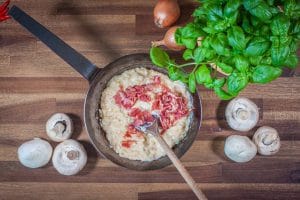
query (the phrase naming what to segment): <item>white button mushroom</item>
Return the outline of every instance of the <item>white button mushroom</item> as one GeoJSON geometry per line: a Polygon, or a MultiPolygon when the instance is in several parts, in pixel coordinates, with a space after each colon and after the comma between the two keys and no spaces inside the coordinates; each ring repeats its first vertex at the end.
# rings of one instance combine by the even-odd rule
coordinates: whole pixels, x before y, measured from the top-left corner
{"type": "Polygon", "coordinates": [[[259,118],[259,113],[258,108],[255,103],[250,100],[246,98],[240,97],[234,99],[227,105],[225,113],[225,116],[229,126],[233,129],[239,131],[248,131],[252,129],[257,123],[259,118]]]}
{"type": "Polygon", "coordinates": [[[264,155],[272,155],[278,152],[280,148],[280,139],[277,130],[271,127],[265,126],[261,127],[255,132],[255,133],[252,139],[256,146],[257,146],[258,152],[259,154],[264,155]]]}
{"type": "Polygon", "coordinates": [[[51,157],[53,150],[52,146],[46,141],[39,138],[33,138],[35,139],[26,142],[21,145],[18,149],[18,158],[22,165],[23,165],[29,168],[38,168],[43,166],[47,164],[51,158],[51,157]]]}
{"type": "Polygon", "coordinates": [[[49,118],[46,124],[46,132],[50,139],[56,142],[60,142],[70,138],[73,132],[73,124],[71,118],[67,115],[63,113],[56,113],[49,118]]]}
{"type": "Polygon", "coordinates": [[[244,136],[235,135],[231,135],[226,139],[224,149],[225,155],[232,160],[236,162],[247,162],[254,158],[257,152],[257,148],[255,145],[248,137],[244,136]]]}
{"type": "Polygon", "coordinates": [[[73,175],[78,173],[86,165],[87,159],[87,154],[84,148],[80,143],[75,140],[71,139],[68,139],[58,145],[55,149],[53,154],[52,161],[54,167],[60,174],[67,175],[73,175]]]}

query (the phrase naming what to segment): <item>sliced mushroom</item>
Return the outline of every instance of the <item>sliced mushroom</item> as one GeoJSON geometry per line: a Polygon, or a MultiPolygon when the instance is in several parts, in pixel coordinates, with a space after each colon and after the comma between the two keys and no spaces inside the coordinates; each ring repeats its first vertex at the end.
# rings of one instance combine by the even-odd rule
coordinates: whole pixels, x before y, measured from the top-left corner
{"type": "Polygon", "coordinates": [[[264,127],[260,127],[255,133],[252,140],[256,144],[258,151],[259,154],[264,155],[272,155],[278,152],[280,148],[280,140],[279,135],[276,129],[266,126],[262,126],[264,127]]]}
{"type": "Polygon", "coordinates": [[[46,132],[50,139],[56,142],[60,142],[70,138],[73,132],[73,124],[71,118],[67,115],[63,113],[56,113],[49,118],[46,124],[46,132]]]}
{"type": "Polygon", "coordinates": [[[236,162],[247,162],[254,158],[257,153],[257,148],[255,145],[248,137],[244,136],[235,135],[231,135],[226,139],[224,149],[225,155],[230,159],[236,162]]]}
{"type": "Polygon", "coordinates": [[[26,142],[21,145],[18,149],[18,158],[22,165],[23,165],[29,168],[38,168],[44,166],[48,163],[51,158],[51,157],[53,150],[52,146],[46,141],[39,138],[33,138],[35,139],[26,142]]]}
{"type": "Polygon", "coordinates": [[[255,103],[250,100],[246,98],[240,97],[239,97],[230,101],[226,108],[225,115],[229,126],[233,129],[239,131],[248,131],[252,129],[257,124],[259,117],[259,113],[258,108],[255,103]]]}
{"type": "Polygon", "coordinates": [[[52,161],[54,167],[60,174],[67,175],[72,175],[76,174],[83,169],[83,168],[86,164],[87,160],[87,155],[86,151],[83,146],[78,142],[77,141],[72,139],[68,139],[58,145],[55,149],[53,154],[52,161]]]}

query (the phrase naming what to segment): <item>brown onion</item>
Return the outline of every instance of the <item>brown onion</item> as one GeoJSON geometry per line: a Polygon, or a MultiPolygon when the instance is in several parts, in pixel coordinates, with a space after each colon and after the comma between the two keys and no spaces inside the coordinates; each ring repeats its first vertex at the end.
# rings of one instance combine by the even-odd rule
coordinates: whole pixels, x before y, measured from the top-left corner
{"type": "Polygon", "coordinates": [[[178,27],[180,26],[173,26],[167,31],[163,39],[159,41],[153,41],[152,43],[152,47],[162,46],[166,46],[167,48],[171,50],[178,51],[185,49],[185,46],[178,45],[175,40],[175,33],[178,27]]]}
{"type": "Polygon", "coordinates": [[[163,28],[168,27],[175,23],[179,17],[180,15],[180,10],[177,0],[159,0],[156,5],[154,9],[154,22],[159,28],[163,28]]]}

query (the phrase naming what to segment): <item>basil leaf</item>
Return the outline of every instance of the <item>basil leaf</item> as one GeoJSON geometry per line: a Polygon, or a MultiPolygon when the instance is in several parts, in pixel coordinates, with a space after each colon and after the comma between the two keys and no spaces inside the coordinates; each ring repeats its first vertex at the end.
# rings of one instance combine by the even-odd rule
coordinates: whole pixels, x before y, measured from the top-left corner
{"type": "Polygon", "coordinates": [[[193,50],[190,49],[186,49],[183,54],[184,61],[185,59],[186,61],[194,58],[193,54],[193,50]]]}
{"type": "Polygon", "coordinates": [[[209,83],[213,82],[212,81],[212,80],[211,76],[210,71],[207,67],[206,65],[201,65],[200,68],[199,66],[195,72],[195,77],[198,84],[209,83]]]}
{"type": "Polygon", "coordinates": [[[275,0],[267,0],[268,5],[272,6],[273,5],[275,0]]]}
{"type": "Polygon", "coordinates": [[[270,82],[274,80],[281,75],[282,71],[280,68],[276,68],[269,65],[259,65],[255,67],[252,75],[252,79],[254,83],[262,83],[262,84],[270,82]]]}
{"type": "Polygon", "coordinates": [[[244,6],[246,10],[248,10],[251,14],[251,15],[255,16],[261,20],[261,21],[265,21],[271,19],[272,17],[272,13],[270,7],[265,1],[261,0],[244,0],[243,3],[244,6]]]}
{"type": "Polygon", "coordinates": [[[234,96],[225,91],[221,88],[217,87],[215,87],[214,90],[218,97],[223,100],[229,100],[236,96],[234,96]]]}
{"type": "Polygon", "coordinates": [[[205,59],[205,55],[206,51],[205,53],[206,49],[203,47],[197,47],[194,51],[194,56],[195,62],[199,64],[199,63],[205,59]]]}
{"type": "MultiPolygon", "coordinates": [[[[262,57],[260,64],[265,65],[271,65],[272,64],[272,60],[271,57],[264,57],[263,59],[262,57]]],[[[258,65],[259,63],[255,64],[253,65],[258,65]]]]}
{"type": "Polygon", "coordinates": [[[248,58],[250,63],[251,64],[255,66],[260,64],[261,61],[263,57],[261,56],[257,56],[253,57],[250,57],[248,58]]]}
{"type": "Polygon", "coordinates": [[[233,13],[238,13],[237,11],[241,4],[241,0],[228,0],[225,6],[224,11],[224,15],[227,17],[231,17],[233,13]]]}
{"type": "Polygon", "coordinates": [[[216,3],[217,4],[212,3],[214,4],[208,4],[206,7],[207,17],[209,22],[210,21],[215,22],[220,20],[221,18],[222,20],[223,14],[222,9],[220,5],[216,3]]]}
{"type": "Polygon", "coordinates": [[[274,36],[272,38],[271,36],[272,43],[271,52],[272,64],[276,66],[278,66],[282,65],[288,56],[290,52],[289,46],[286,44],[287,42],[281,38],[274,36]]]}
{"type": "Polygon", "coordinates": [[[243,2],[243,6],[244,6],[246,10],[251,10],[255,8],[260,4],[262,3],[262,0],[244,0],[243,2]]]}
{"type": "Polygon", "coordinates": [[[211,47],[215,50],[217,54],[221,55],[228,56],[230,55],[230,51],[227,47],[226,49],[227,44],[226,43],[227,39],[225,35],[222,33],[218,33],[220,34],[214,35],[214,36],[210,41],[210,43],[211,47]]]}
{"type": "Polygon", "coordinates": [[[229,44],[235,49],[239,50],[243,50],[246,46],[245,37],[243,30],[239,27],[237,26],[233,26],[232,28],[228,30],[227,35],[229,44]]]}
{"type": "Polygon", "coordinates": [[[277,36],[282,35],[287,35],[288,31],[289,31],[290,23],[289,19],[282,14],[283,15],[279,15],[275,17],[272,21],[270,25],[271,29],[273,35],[277,36]]]}
{"type": "Polygon", "coordinates": [[[233,94],[237,94],[243,89],[247,86],[248,82],[248,78],[245,74],[234,72],[228,77],[227,84],[227,86],[229,93],[233,94]]]}
{"type": "Polygon", "coordinates": [[[299,1],[297,4],[295,0],[285,0],[284,2],[283,0],[284,6],[284,13],[288,16],[292,18],[296,19],[300,17],[300,8],[299,1]]]}
{"type": "Polygon", "coordinates": [[[293,69],[297,67],[298,59],[298,57],[294,54],[292,55],[291,55],[285,60],[284,65],[285,66],[293,69]]]}
{"type": "Polygon", "coordinates": [[[183,27],[184,28],[179,28],[181,31],[182,36],[184,36],[184,38],[197,38],[201,36],[203,36],[203,32],[200,25],[195,23],[188,23],[188,24],[183,27]]]}
{"type": "Polygon", "coordinates": [[[150,58],[153,63],[157,66],[162,67],[167,67],[169,65],[170,61],[169,55],[164,51],[160,48],[156,47],[152,47],[150,50],[150,58]]]}
{"type": "Polygon", "coordinates": [[[234,69],[230,66],[226,64],[221,62],[218,62],[216,63],[217,67],[218,67],[224,72],[228,74],[230,74],[233,70],[234,69]]]}
{"type": "Polygon", "coordinates": [[[197,38],[182,38],[181,40],[183,45],[187,47],[186,48],[190,49],[194,49],[196,46],[197,38]]]}
{"type": "Polygon", "coordinates": [[[195,74],[193,73],[192,72],[189,76],[188,82],[188,86],[191,93],[195,93],[196,89],[196,85],[195,74]]]}
{"type": "Polygon", "coordinates": [[[264,54],[270,47],[270,42],[264,38],[262,37],[256,37],[252,39],[251,39],[247,47],[244,52],[244,55],[249,56],[259,56],[264,54]]]}
{"type": "Polygon", "coordinates": [[[244,15],[243,16],[242,27],[245,32],[251,34],[254,32],[252,25],[251,25],[249,20],[246,14],[244,15]]]}
{"type": "Polygon", "coordinates": [[[221,78],[219,79],[215,79],[213,83],[214,85],[214,87],[219,87],[219,88],[224,86],[224,85],[226,81],[226,79],[225,78],[221,78]]]}
{"type": "Polygon", "coordinates": [[[249,64],[248,60],[244,57],[240,55],[238,55],[234,57],[235,65],[236,69],[241,72],[246,72],[248,70],[249,64]]]}

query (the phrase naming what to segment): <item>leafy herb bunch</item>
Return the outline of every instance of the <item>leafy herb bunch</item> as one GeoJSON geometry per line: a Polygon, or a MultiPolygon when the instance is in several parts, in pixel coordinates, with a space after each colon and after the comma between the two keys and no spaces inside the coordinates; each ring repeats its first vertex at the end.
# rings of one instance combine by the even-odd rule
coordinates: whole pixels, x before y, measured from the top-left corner
{"type": "Polygon", "coordinates": [[[195,92],[196,88],[196,84],[203,84],[206,88],[213,89],[220,98],[226,100],[233,98],[250,83],[257,83],[264,84],[272,81],[281,75],[283,66],[291,68],[295,68],[298,62],[298,58],[296,53],[300,36],[300,6],[298,2],[294,0],[284,0],[280,1],[268,0],[198,0],[202,3],[193,13],[194,21],[177,30],[175,34],[176,44],[183,45],[187,48],[182,55],[184,60],[189,62],[182,64],[178,64],[173,60],[169,56],[164,50],[156,47],[151,48],[150,55],[152,62],[156,65],[167,69],[172,80],[180,80],[187,83],[191,92],[195,92]],[[189,74],[183,70],[187,66],[195,66],[189,74]],[[218,77],[216,71],[225,74],[218,77]]]}

